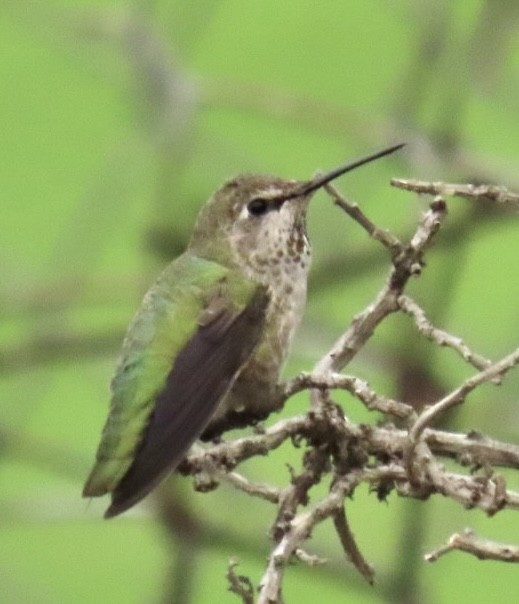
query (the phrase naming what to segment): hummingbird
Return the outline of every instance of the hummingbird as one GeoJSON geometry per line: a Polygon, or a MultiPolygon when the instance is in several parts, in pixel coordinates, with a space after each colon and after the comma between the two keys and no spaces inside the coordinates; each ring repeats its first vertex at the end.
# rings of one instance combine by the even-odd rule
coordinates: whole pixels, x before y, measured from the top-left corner
{"type": "Polygon", "coordinates": [[[305,181],[288,180],[266,175],[241,175],[228,181],[214,193],[200,211],[187,250],[167,267],[145,295],[140,308],[128,327],[119,361],[112,381],[110,407],[93,467],[84,487],[83,497],[95,497],[111,493],[111,503],[104,515],[109,518],[124,512],[141,500],[179,464],[194,441],[200,437],[213,438],[229,427],[243,426],[265,418],[274,409],[281,368],[287,356],[291,340],[304,312],[311,252],[306,232],[306,214],[310,199],[317,190],[343,174],[402,148],[401,143],[305,181]]]}

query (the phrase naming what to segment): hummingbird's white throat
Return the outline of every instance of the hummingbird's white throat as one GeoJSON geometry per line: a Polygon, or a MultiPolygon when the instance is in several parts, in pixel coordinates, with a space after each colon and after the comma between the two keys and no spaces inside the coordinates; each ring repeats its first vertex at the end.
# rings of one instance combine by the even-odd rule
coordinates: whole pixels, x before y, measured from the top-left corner
{"type": "MultiPolygon", "coordinates": [[[[251,215],[245,204],[233,226],[230,240],[236,262],[244,269],[250,278],[262,284],[283,290],[285,284],[293,285],[300,280],[305,281],[309,269],[311,253],[305,226],[305,216],[309,198],[298,198],[281,203],[260,216],[251,215]]],[[[281,191],[271,187],[268,192],[273,200],[281,191]]]]}

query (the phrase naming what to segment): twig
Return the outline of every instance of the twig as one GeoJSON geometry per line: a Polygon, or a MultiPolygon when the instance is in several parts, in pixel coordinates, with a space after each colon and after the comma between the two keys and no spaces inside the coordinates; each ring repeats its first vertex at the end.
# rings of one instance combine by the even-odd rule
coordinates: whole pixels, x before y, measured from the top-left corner
{"type": "MultiPolygon", "coordinates": [[[[430,208],[423,216],[414,235],[408,245],[392,256],[393,266],[386,285],[371,304],[362,312],[355,316],[347,330],[335,343],[327,354],[320,359],[313,369],[313,374],[326,376],[332,373],[338,372],[349,363],[372,335],[377,326],[390,314],[399,310],[398,299],[411,276],[420,274],[423,262],[423,252],[436,233],[447,210],[445,202],[441,198],[437,198],[431,203],[430,208]]],[[[319,407],[322,403],[322,391],[312,390],[311,403],[314,409],[319,407]]]]}
{"type": "Polygon", "coordinates": [[[225,467],[233,468],[239,463],[257,455],[264,455],[268,452],[276,449],[288,439],[303,434],[310,427],[308,417],[302,415],[279,421],[263,433],[240,438],[233,441],[219,443],[204,449],[195,451],[191,450],[179,468],[186,473],[195,474],[204,470],[207,463],[206,456],[225,467]]]}
{"type": "Polygon", "coordinates": [[[344,507],[342,507],[333,514],[334,525],[346,556],[371,586],[374,582],[374,569],[366,560],[359,549],[348,523],[344,507]]]}
{"type": "Polygon", "coordinates": [[[478,537],[472,530],[467,529],[461,533],[456,533],[451,536],[446,544],[426,554],[423,558],[429,562],[436,562],[443,555],[455,550],[459,550],[473,555],[481,560],[495,560],[503,562],[519,563],[519,547],[514,545],[504,544],[478,537]]]}
{"type": "Polygon", "coordinates": [[[483,383],[492,381],[494,378],[503,376],[511,369],[519,363],[519,348],[512,353],[466,380],[457,388],[452,391],[438,402],[424,410],[413,425],[409,433],[409,439],[411,443],[416,443],[426,426],[430,424],[440,415],[449,409],[463,402],[468,394],[478,386],[483,383]]]}
{"type": "Polygon", "coordinates": [[[290,523],[289,528],[281,540],[276,546],[269,557],[267,569],[260,583],[260,593],[257,604],[271,604],[281,602],[282,582],[285,568],[295,551],[309,536],[314,526],[318,523],[329,517],[338,509],[342,508],[344,496],[354,488],[362,479],[362,471],[352,473],[342,481],[336,483],[328,495],[311,510],[299,513],[290,523]]]}
{"type": "Polygon", "coordinates": [[[411,477],[408,472],[408,480],[399,482],[397,488],[401,494],[412,497],[425,498],[434,493],[438,493],[447,496],[468,508],[478,507],[490,516],[503,508],[519,509],[519,493],[507,490],[503,478],[497,475],[491,477],[483,476],[468,476],[447,471],[434,457],[423,440],[415,448],[415,454],[413,461],[411,477]]]}
{"type": "Polygon", "coordinates": [[[290,522],[295,515],[298,507],[308,503],[308,493],[312,487],[319,483],[323,474],[328,470],[329,452],[327,446],[317,446],[306,451],[303,459],[304,467],[304,471],[297,475],[293,475],[291,479],[291,485],[285,489],[280,498],[280,503],[276,518],[271,529],[271,535],[275,542],[279,542],[290,527],[290,522]]]}
{"type": "Polygon", "coordinates": [[[234,560],[230,560],[228,566],[226,575],[229,585],[229,591],[238,595],[244,604],[254,604],[254,589],[252,583],[249,578],[235,573],[235,569],[239,563],[234,560]]]}
{"type": "Polygon", "coordinates": [[[365,229],[371,238],[381,243],[390,250],[393,256],[403,251],[403,245],[398,238],[391,234],[388,230],[380,229],[363,213],[358,204],[347,201],[332,184],[328,183],[324,187],[333,199],[335,204],[342,208],[346,213],[365,229]]]}
{"type": "Polygon", "coordinates": [[[369,410],[376,410],[403,419],[412,418],[415,413],[413,408],[409,405],[384,397],[380,396],[363,380],[354,376],[345,375],[337,373],[333,373],[325,376],[308,373],[303,372],[283,385],[281,393],[283,400],[286,400],[295,394],[303,390],[312,388],[323,389],[341,389],[349,392],[366,405],[369,410]]]}
{"type": "Polygon", "coordinates": [[[455,184],[449,183],[424,181],[412,179],[400,179],[394,178],[390,181],[392,186],[409,191],[413,191],[422,194],[426,194],[448,196],[456,196],[473,199],[486,199],[501,204],[506,204],[519,206],[519,195],[510,191],[505,187],[489,185],[455,184]]]}
{"type": "Polygon", "coordinates": [[[414,319],[415,324],[420,333],[432,341],[436,342],[440,346],[446,346],[451,348],[460,354],[464,360],[478,369],[483,370],[489,367],[493,362],[471,351],[461,338],[452,335],[443,330],[436,328],[432,324],[427,318],[425,312],[416,302],[406,295],[401,295],[398,299],[398,304],[402,311],[414,319]]]}
{"type": "Polygon", "coordinates": [[[297,559],[310,566],[317,566],[321,565],[326,564],[328,560],[313,554],[310,554],[301,548],[297,548],[294,552],[294,554],[297,559]]]}
{"type": "Polygon", "coordinates": [[[338,372],[347,365],[371,336],[376,328],[384,318],[399,309],[398,299],[410,277],[421,272],[423,251],[431,241],[437,231],[442,220],[446,213],[446,206],[442,199],[437,199],[432,203],[430,208],[424,215],[416,231],[409,244],[402,253],[393,258],[393,267],[390,273],[387,284],[372,303],[362,312],[355,316],[347,330],[336,342],[331,349],[315,366],[313,370],[314,374],[327,376],[328,374],[338,372]]]}
{"type": "Polygon", "coordinates": [[[217,474],[219,478],[231,484],[236,488],[252,496],[260,498],[273,503],[278,503],[281,496],[281,489],[262,483],[255,483],[248,480],[242,475],[236,472],[228,472],[218,471],[217,474]]]}

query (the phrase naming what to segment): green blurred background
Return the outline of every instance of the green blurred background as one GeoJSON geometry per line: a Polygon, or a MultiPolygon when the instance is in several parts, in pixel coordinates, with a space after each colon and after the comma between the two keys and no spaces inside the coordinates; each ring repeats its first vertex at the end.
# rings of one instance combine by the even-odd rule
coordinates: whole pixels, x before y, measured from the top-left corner
{"type": "MultiPolygon", "coordinates": [[[[194,493],[188,478],[176,477],[136,509],[111,522],[100,519],[106,502],[81,500],[80,493],[107,411],[108,385],[124,329],[143,293],[166,262],[182,250],[199,207],[223,180],[245,170],[301,179],[395,142],[408,141],[406,151],[346,176],[337,185],[378,223],[403,237],[410,235],[426,201],[387,186],[391,176],[467,182],[495,182],[519,191],[519,3],[515,0],[283,0],[114,1],[104,0],[5,0],[0,3],[0,266],[0,455],[0,590],[2,602],[54,603],[59,602],[172,603],[239,602],[226,591],[225,572],[230,557],[240,559],[239,571],[258,583],[270,547],[267,533],[275,509],[224,486],[209,494],[194,493]]],[[[350,522],[365,556],[376,566],[377,586],[366,587],[344,560],[332,530],[325,524],[316,531],[308,547],[331,562],[316,570],[295,565],[287,570],[287,602],[514,602],[519,589],[516,567],[454,554],[427,566],[421,555],[467,524],[489,538],[519,543],[519,522],[510,511],[490,519],[437,497],[426,502],[405,501],[393,494],[382,504],[363,487],[348,506],[350,522]]],[[[448,221],[428,259],[427,271],[409,287],[436,324],[461,336],[480,353],[495,359],[519,345],[518,216],[487,204],[452,199],[448,221]]],[[[286,374],[309,368],[382,286],[388,269],[388,257],[320,192],[310,211],[309,226],[315,257],[307,313],[286,374]]],[[[472,373],[455,355],[421,340],[404,317],[391,317],[349,369],[384,394],[412,402],[433,399],[472,373]]],[[[452,429],[473,430],[518,443],[517,371],[500,388],[484,387],[449,421],[452,429]]],[[[287,461],[298,470],[302,451],[285,446],[280,452],[242,466],[248,476],[282,485],[288,481],[287,461]]],[[[355,421],[377,421],[346,395],[336,397],[355,421]]],[[[290,401],[285,414],[304,410],[308,402],[303,395],[290,401]]],[[[519,488],[517,477],[509,474],[509,488],[519,488]]]]}

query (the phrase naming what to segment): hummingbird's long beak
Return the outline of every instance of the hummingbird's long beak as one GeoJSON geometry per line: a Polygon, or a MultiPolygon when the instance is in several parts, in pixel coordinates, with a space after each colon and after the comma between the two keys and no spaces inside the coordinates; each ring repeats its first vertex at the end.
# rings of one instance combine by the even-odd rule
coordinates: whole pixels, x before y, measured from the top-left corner
{"type": "Polygon", "coordinates": [[[285,199],[289,199],[306,195],[322,187],[338,177],[363,165],[390,154],[405,146],[405,143],[401,143],[390,147],[360,159],[340,167],[332,170],[324,175],[320,175],[309,181],[304,183],[301,188],[298,189],[289,194],[285,199]]]}

